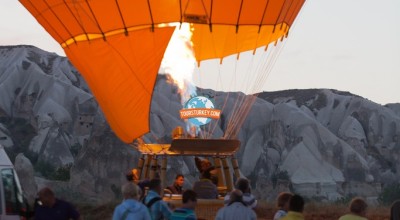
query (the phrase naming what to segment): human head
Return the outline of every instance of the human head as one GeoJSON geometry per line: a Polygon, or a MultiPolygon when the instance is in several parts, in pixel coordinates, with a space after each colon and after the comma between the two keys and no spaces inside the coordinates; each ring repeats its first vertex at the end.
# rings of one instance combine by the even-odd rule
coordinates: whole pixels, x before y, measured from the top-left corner
{"type": "Polygon", "coordinates": [[[184,136],[184,131],[182,127],[181,126],[177,126],[172,132],[172,138],[174,139],[179,138],[183,138],[184,136]]]}
{"type": "Polygon", "coordinates": [[[209,170],[205,170],[207,171],[202,172],[201,177],[205,179],[211,179],[211,174],[209,170]]]}
{"type": "Polygon", "coordinates": [[[210,168],[212,165],[210,161],[206,159],[203,159],[201,162],[201,170],[204,171],[210,168]]]}
{"type": "Polygon", "coordinates": [[[136,199],[136,201],[139,197],[139,190],[140,190],[138,186],[132,182],[128,182],[123,185],[121,190],[123,195],[124,199],[136,199]]]}
{"type": "Polygon", "coordinates": [[[249,181],[247,179],[243,178],[240,178],[236,181],[235,188],[243,192],[244,193],[249,192],[249,181]]]}
{"type": "Polygon", "coordinates": [[[210,169],[211,169],[212,165],[210,161],[206,159],[201,159],[198,157],[194,157],[196,166],[200,173],[202,173],[207,170],[210,169]]]}
{"type": "Polygon", "coordinates": [[[400,220],[400,200],[395,201],[391,206],[390,219],[391,220],[400,220]]]}
{"type": "Polygon", "coordinates": [[[366,214],[367,207],[368,207],[366,203],[362,198],[358,197],[354,198],[353,198],[350,204],[350,212],[357,215],[361,216],[365,216],[366,214]]]}
{"type": "Polygon", "coordinates": [[[181,174],[177,174],[175,180],[175,185],[182,187],[184,183],[184,176],[181,174]]]}
{"type": "Polygon", "coordinates": [[[149,187],[150,180],[149,179],[146,179],[139,181],[138,184],[137,184],[142,191],[142,192],[145,191],[146,188],[150,188],[149,187]]]}
{"type": "Polygon", "coordinates": [[[139,179],[138,175],[138,171],[137,169],[133,169],[126,172],[126,179],[129,181],[138,181],[139,179]]]}
{"type": "Polygon", "coordinates": [[[44,206],[48,207],[52,207],[55,203],[56,199],[55,198],[54,192],[49,188],[47,187],[43,187],[38,193],[39,200],[40,200],[43,205],[44,206]]]}
{"type": "Polygon", "coordinates": [[[277,207],[281,209],[283,209],[287,211],[289,208],[289,202],[293,194],[288,192],[283,192],[279,194],[277,198],[277,207]]]}
{"type": "Polygon", "coordinates": [[[159,193],[161,192],[161,180],[157,178],[153,178],[155,179],[151,179],[148,185],[149,189],[159,193]]]}
{"type": "Polygon", "coordinates": [[[182,195],[182,202],[185,206],[185,207],[189,208],[194,209],[197,203],[197,194],[192,190],[185,190],[182,195]]]}
{"type": "Polygon", "coordinates": [[[237,189],[236,189],[232,191],[231,191],[230,195],[229,204],[231,204],[235,202],[242,202],[243,204],[243,195],[242,191],[241,191],[237,189]]]}
{"type": "Polygon", "coordinates": [[[149,187],[149,184],[150,180],[146,179],[139,181],[137,184],[140,189],[140,198],[143,198],[145,195],[149,187]]]}
{"type": "Polygon", "coordinates": [[[304,206],[304,199],[299,195],[295,194],[290,198],[289,205],[289,211],[302,212],[303,212],[304,206]]]}
{"type": "Polygon", "coordinates": [[[133,175],[131,171],[130,170],[126,172],[125,176],[128,182],[129,181],[133,181],[134,177],[133,179],[133,175]]]}

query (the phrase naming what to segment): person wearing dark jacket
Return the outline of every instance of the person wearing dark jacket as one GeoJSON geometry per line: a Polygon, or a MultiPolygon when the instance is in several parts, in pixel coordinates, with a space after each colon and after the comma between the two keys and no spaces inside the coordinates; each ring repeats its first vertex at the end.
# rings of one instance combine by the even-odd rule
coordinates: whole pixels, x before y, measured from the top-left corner
{"type": "Polygon", "coordinates": [[[38,203],[35,207],[35,212],[34,219],[37,220],[70,220],[68,219],[79,220],[80,218],[80,214],[70,203],[60,199],[56,198],[53,192],[50,188],[46,187],[38,191],[38,203]]]}
{"type": "Polygon", "coordinates": [[[211,175],[209,171],[206,171],[202,173],[201,178],[200,180],[195,182],[193,185],[193,191],[195,191],[197,195],[198,198],[203,199],[214,199],[218,198],[218,191],[217,186],[213,183],[211,179],[211,175]]]}
{"type": "Polygon", "coordinates": [[[166,189],[167,189],[173,194],[182,194],[183,192],[184,176],[181,174],[177,174],[174,182],[172,185],[167,187],[166,189]]]}
{"type": "Polygon", "coordinates": [[[398,200],[394,202],[391,206],[390,220],[400,220],[400,200],[398,200]]]}

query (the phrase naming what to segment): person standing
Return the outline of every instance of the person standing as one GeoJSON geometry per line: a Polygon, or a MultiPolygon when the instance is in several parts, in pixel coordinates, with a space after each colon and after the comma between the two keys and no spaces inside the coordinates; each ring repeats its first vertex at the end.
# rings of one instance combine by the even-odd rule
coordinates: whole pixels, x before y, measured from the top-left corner
{"type": "Polygon", "coordinates": [[[193,189],[196,193],[199,199],[214,199],[218,198],[218,190],[216,185],[212,182],[211,177],[211,173],[208,171],[206,171],[201,174],[201,179],[193,184],[193,189]]]}
{"type": "MultiPolygon", "coordinates": [[[[252,208],[256,208],[257,204],[257,200],[255,198],[251,193],[250,185],[248,180],[244,178],[240,178],[236,181],[235,186],[235,188],[243,192],[243,201],[248,207],[252,208]]],[[[229,204],[230,196],[229,192],[225,197],[224,200],[224,204],[225,206],[229,204]]]]}
{"type": "Polygon", "coordinates": [[[353,199],[352,200],[350,204],[350,213],[340,217],[339,220],[367,220],[366,215],[367,211],[367,207],[368,207],[366,203],[362,198],[357,197],[353,199]]]}
{"type": "Polygon", "coordinates": [[[304,220],[303,212],[304,208],[304,200],[300,195],[296,195],[296,194],[292,196],[289,201],[289,210],[286,216],[280,219],[282,220],[304,220]]]}
{"type": "Polygon", "coordinates": [[[283,192],[279,194],[277,200],[277,204],[278,210],[275,214],[273,220],[279,220],[283,217],[286,216],[289,209],[289,202],[293,194],[292,194],[288,192],[283,192]]]}
{"type": "Polygon", "coordinates": [[[67,220],[71,219],[76,220],[80,220],[80,214],[70,203],[60,199],[56,198],[53,191],[50,188],[46,187],[41,189],[38,193],[38,200],[36,205],[35,203],[35,210],[34,219],[37,220],[67,220]]]}
{"type": "Polygon", "coordinates": [[[147,194],[143,199],[143,204],[149,209],[152,220],[167,219],[169,218],[172,213],[172,211],[169,207],[167,203],[163,201],[160,195],[162,189],[161,184],[161,180],[159,179],[151,179],[148,185],[149,189],[149,190],[147,194]]]}
{"type": "Polygon", "coordinates": [[[128,182],[122,186],[122,192],[124,199],[124,201],[115,208],[113,215],[112,220],[151,220],[151,219],[150,215],[147,209],[143,204],[138,201],[140,195],[139,192],[139,187],[135,184],[132,182],[128,182]]]}
{"type": "Polygon", "coordinates": [[[183,203],[182,207],[175,209],[171,216],[170,216],[169,220],[195,220],[197,219],[196,215],[194,211],[197,204],[197,194],[192,190],[187,190],[183,192],[182,199],[182,203],[183,203]]]}
{"type": "Polygon", "coordinates": [[[398,200],[394,202],[391,206],[390,220],[400,220],[400,200],[398,200]]]}
{"type": "Polygon", "coordinates": [[[243,194],[240,190],[234,189],[230,194],[230,201],[228,205],[223,207],[219,209],[215,218],[215,220],[256,220],[257,216],[255,212],[251,209],[247,207],[247,206],[243,201],[243,194]]]}
{"type": "Polygon", "coordinates": [[[184,176],[181,174],[177,174],[174,182],[172,185],[167,187],[166,189],[170,190],[172,194],[182,194],[183,192],[184,176]]]}

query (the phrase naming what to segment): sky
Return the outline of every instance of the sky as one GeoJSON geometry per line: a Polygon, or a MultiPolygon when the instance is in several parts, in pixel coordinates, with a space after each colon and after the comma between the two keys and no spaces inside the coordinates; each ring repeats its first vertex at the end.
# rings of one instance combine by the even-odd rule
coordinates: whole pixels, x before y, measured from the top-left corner
{"type": "MultiPolygon", "coordinates": [[[[289,36],[284,42],[274,65],[262,90],[269,91],[292,89],[327,88],[350,92],[380,104],[395,103],[400,103],[400,0],[307,0],[290,31],[289,36]]],[[[0,45],[33,45],[47,51],[54,52],[65,57],[62,47],[46,32],[17,0],[0,0],[0,45]]]]}

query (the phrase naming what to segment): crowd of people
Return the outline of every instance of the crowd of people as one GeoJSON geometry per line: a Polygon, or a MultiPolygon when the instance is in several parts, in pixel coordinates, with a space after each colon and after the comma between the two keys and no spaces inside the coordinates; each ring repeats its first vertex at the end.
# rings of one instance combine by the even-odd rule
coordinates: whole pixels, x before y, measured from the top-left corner
{"type": "MultiPolygon", "coordinates": [[[[181,174],[176,175],[175,181],[163,191],[170,194],[182,194],[182,206],[178,208],[171,207],[170,205],[161,199],[161,181],[158,179],[149,180],[147,195],[143,197],[142,201],[143,207],[147,208],[150,213],[150,217],[137,217],[131,219],[146,219],[157,220],[161,219],[180,220],[190,220],[197,219],[195,209],[198,198],[205,199],[214,199],[218,198],[218,191],[216,186],[218,181],[212,173],[213,167],[209,161],[196,159],[196,164],[201,174],[199,180],[195,182],[192,189],[183,189],[184,181],[184,176],[181,174]]],[[[257,200],[251,192],[249,181],[245,178],[238,178],[235,184],[235,189],[224,196],[224,206],[218,210],[215,216],[215,220],[257,220],[257,215],[254,210],[257,206],[257,200]]],[[[277,209],[272,220],[301,220],[305,219],[303,213],[305,202],[302,196],[288,192],[282,192],[277,197],[276,203],[277,209]]],[[[356,197],[350,203],[348,213],[340,217],[338,220],[367,220],[367,203],[362,198],[356,197]]],[[[390,220],[400,220],[400,200],[393,203],[390,215],[390,220]]],[[[127,218],[121,218],[121,212],[120,208],[125,202],[115,209],[113,220],[123,220],[127,218]]],[[[136,201],[136,205],[141,204],[140,199],[136,201]]],[[[140,187],[144,190],[143,186],[140,187]]]]}
{"type": "MultiPolygon", "coordinates": [[[[149,180],[144,188],[148,188],[146,195],[142,195],[144,191],[139,184],[129,181],[122,186],[121,191],[123,196],[123,200],[119,205],[115,207],[112,218],[114,220],[161,220],[165,219],[172,220],[196,220],[197,218],[195,209],[197,204],[198,195],[194,190],[190,189],[182,190],[183,181],[180,178],[184,176],[178,176],[173,184],[182,191],[177,192],[182,195],[182,205],[175,208],[161,198],[161,192],[162,188],[160,179],[153,179],[149,180]]],[[[250,193],[247,179],[239,178],[235,185],[235,189],[226,195],[224,201],[224,206],[216,212],[215,220],[257,220],[257,215],[254,209],[257,205],[257,201],[254,196],[250,193]]],[[[76,220],[81,220],[80,214],[69,202],[56,198],[54,193],[50,188],[46,187],[38,191],[38,196],[35,202],[34,215],[34,220],[67,220],[71,219],[76,220]]],[[[287,192],[283,192],[278,195],[276,203],[278,209],[274,215],[273,220],[304,220],[303,212],[305,203],[304,199],[299,195],[287,192]]],[[[367,220],[367,211],[368,205],[362,198],[356,197],[350,203],[348,213],[340,217],[338,220],[367,220]]],[[[400,199],[392,204],[390,212],[390,220],[400,220],[400,199]]]]}
{"type": "MultiPolygon", "coordinates": [[[[112,218],[114,220],[193,220],[198,219],[196,213],[197,199],[222,199],[219,195],[217,187],[218,180],[212,172],[214,168],[208,160],[196,160],[196,164],[200,172],[200,179],[194,183],[192,189],[184,189],[185,177],[181,174],[176,175],[174,182],[169,186],[163,189],[161,179],[155,178],[148,180],[139,180],[137,173],[135,170],[129,172],[126,176],[128,181],[123,185],[121,189],[123,200],[120,204],[115,207],[112,218]],[[163,200],[163,193],[181,195],[182,202],[178,208],[163,200]]],[[[249,181],[245,178],[240,178],[235,181],[234,189],[223,197],[223,206],[217,212],[215,216],[215,220],[257,220],[257,215],[255,211],[258,201],[252,193],[249,181]]],[[[69,219],[80,220],[81,218],[79,213],[69,202],[56,198],[51,188],[45,187],[38,192],[38,197],[35,203],[34,220],[65,220],[69,219]]],[[[303,213],[305,202],[302,196],[288,192],[282,192],[277,197],[276,203],[277,209],[272,220],[304,220],[303,213]]],[[[337,220],[367,220],[367,204],[362,198],[356,197],[351,202],[349,206],[349,212],[337,220]]],[[[390,220],[400,220],[400,200],[393,203],[390,215],[390,220]]]]}

